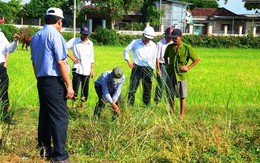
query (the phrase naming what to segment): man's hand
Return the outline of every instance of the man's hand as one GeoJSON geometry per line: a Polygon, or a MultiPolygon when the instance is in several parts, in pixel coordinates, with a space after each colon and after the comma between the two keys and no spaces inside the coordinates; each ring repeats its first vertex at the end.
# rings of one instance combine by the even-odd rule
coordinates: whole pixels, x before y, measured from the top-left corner
{"type": "Polygon", "coordinates": [[[132,70],[134,67],[134,65],[131,61],[127,60],[128,65],[132,70]]]}
{"type": "Polygon", "coordinates": [[[120,109],[119,108],[114,101],[113,103],[112,101],[111,106],[114,112],[119,113],[120,113],[120,109]]]}
{"type": "Polygon", "coordinates": [[[162,77],[162,74],[160,69],[157,70],[157,75],[158,77],[162,77]]]}
{"type": "Polygon", "coordinates": [[[180,66],[179,69],[179,71],[186,72],[190,69],[189,68],[188,66],[180,66]]]}
{"type": "Polygon", "coordinates": [[[73,60],[74,63],[79,63],[80,61],[78,58],[74,57],[73,60]]]}
{"type": "Polygon", "coordinates": [[[90,76],[93,80],[94,78],[94,72],[91,68],[90,76]]]}
{"type": "Polygon", "coordinates": [[[70,86],[68,86],[67,89],[67,93],[66,98],[68,99],[72,99],[74,95],[74,91],[72,87],[70,86]]]}
{"type": "Polygon", "coordinates": [[[19,40],[20,36],[19,34],[14,34],[14,41],[17,42],[19,40]]]}

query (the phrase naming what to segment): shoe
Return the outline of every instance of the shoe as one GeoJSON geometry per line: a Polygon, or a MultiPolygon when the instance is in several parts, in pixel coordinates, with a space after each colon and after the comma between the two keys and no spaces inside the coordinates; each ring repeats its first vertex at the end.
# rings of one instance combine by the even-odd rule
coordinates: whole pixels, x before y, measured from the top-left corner
{"type": "Polygon", "coordinates": [[[57,161],[55,161],[51,160],[52,163],[70,163],[69,159],[65,159],[67,160],[57,161]]]}
{"type": "Polygon", "coordinates": [[[40,149],[40,156],[43,158],[47,158],[45,159],[50,160],[51,157],[54,149],[53,147],[46,148],[42,147],[40,149]]]}

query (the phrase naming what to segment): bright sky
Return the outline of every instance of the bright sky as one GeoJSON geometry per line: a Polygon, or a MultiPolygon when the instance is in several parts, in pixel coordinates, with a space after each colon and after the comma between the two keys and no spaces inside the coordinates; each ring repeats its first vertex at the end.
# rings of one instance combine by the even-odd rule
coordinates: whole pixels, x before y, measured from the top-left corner
{"type": "Polygon", "coordinates": [[[224,0],[219,0],[219,7],[223,7],[235,13],[236,14],[255,14],[255,10],[249,10],[249,11],[244,8],[244,2],[241,1],[243,0],[228,0],[228,2],[225,6],[224,4],[224,0]]]}
{"type": "MultiPolygon", "coordinates": [[[[219,0],[219,7],[224,7],[229,10],[237,14],[255,14],[255,10],[247,11],[244,7],[244,2],[241,2],[244,0],[228,0],[228,2],[225,6],[224,4],[224,0],[219,0]]],[[[26,3],[30,2],[30,0],[22,0],[22,3],[26,3]]],[[[11,1],[9,0],[0,0],[6,2],[11,1]]]]}

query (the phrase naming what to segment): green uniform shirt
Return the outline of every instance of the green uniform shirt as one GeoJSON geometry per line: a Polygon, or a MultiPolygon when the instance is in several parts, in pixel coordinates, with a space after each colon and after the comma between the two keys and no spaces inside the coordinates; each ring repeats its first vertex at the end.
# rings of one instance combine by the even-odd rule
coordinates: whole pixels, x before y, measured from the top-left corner
{"type": "Polygon", "coordinates": [[[175,74],[177,81],[182,81],[186,79],[187,79],[188,75],[187,72],[183,72],[179,70],[179,67],[182,66],[187,65],[190,59],[193,61],[197,59],[198,57],[198,56],[195,52],[192,47],[182,42],[178,49],[175,47],[174,43],[167,46],[164,56],[165,60],[167,57],[169,60],[169,62],[166,69],[168,74],[171,75],[172,73],[176,73],[175,74]]]}

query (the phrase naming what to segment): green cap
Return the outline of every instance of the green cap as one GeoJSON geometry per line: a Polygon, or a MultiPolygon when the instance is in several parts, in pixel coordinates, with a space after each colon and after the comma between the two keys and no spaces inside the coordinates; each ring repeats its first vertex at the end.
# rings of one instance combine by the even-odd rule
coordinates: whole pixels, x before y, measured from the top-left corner
{"type": "Polygon", "coordinates": [[[112,70],[112,74],[113,82],[118,83],[122,82],[123,72],[123,71],[120,67],[116,67],[112,70]]]}

